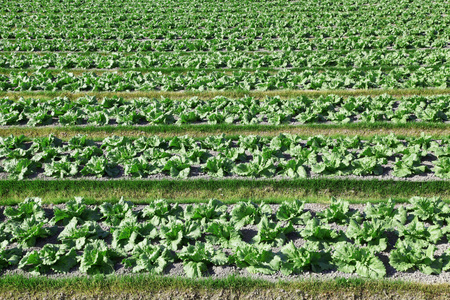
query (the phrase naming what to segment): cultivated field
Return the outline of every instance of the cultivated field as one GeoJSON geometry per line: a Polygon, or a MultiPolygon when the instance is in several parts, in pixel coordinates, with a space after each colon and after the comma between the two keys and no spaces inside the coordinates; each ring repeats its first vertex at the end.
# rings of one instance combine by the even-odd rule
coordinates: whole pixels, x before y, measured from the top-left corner
{"type": "Polygon", "coordinates": [[[332,299],[355,298],[388,299],[450,299],[450,3],[446,1],[400,0],[274,1],[168,1],[0,0],[0,289],[0,299],[171,299],[254,299],[332,299]]]}

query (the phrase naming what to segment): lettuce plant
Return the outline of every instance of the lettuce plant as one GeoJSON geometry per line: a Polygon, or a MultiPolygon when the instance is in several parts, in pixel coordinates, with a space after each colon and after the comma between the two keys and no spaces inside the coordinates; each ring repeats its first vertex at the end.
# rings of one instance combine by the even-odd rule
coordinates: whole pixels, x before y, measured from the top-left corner
{"type": "Polygon", "coordinates": [[[430,221],[436,224],[442,225],[446,219],[450,217],[450,206],[443,201],[438,197],[433,197],[429,198],[425,197],[413,197],[409,199],[409,203],[413,206],[409,209],[413,212],[414,216],[423,221],[430,221]]]}
{"type": "Polygon", "coordinates": [[[33,218],[38,221],[42,221],[46,219],[45,212],[41,207],[42,203],[42,199],[37,197],[27,197],[24,201],[18,204],[17,208],[15,208],[10,206],[6,207],[3,214],[11,220],[20,222],[26,220],[24,219],[33,218]]]}
{"type": "Polygon", "coordinates": [[[66,245],[47,244],[39,251],[35,250],[27,253],[20,261],[18,265],[19,269],[24,269],[28,271],[33,275],[37,275],[46,273],[51,270],[55,272],[62,273],[67,273],[73,267],[77,264],[76,255],[77,255],[74,248],[69,249],[66,245]]]}
{"type": "Polygon", "coordinates": [[[193,245],[184,246],[177,254],[178,258],[183,261],[183,267],[187,277],[192,278],[197,277],[201,277],[207,270],[208,266],[213,265],[223,265],[227,264],[229,260],[223,251],[219,250],[215,250],[213,246],[206,243],[197,242],[193,245]]]}
{"type": "Polygon", "coordinates": [[[306,271],[321,272],[325,270],[329,270],[333,268],[333,266],[331,263],[331,256],[329,252],[317,251],[311,250],[303,247],[301,248],[297,248],[292,241],[281,249],[282,256],[282,260],[280,270],[282,274],[287,276],[293,274],[298,274],[306,271]]]}
{"type": "Polygon", "coordinates": [[[199,222],[193,221],[189,221],[183,222],[174,218],[170,218],[168,223],[161,226],[160,229],[160,234],[161,242],[170,249],[176,251],[181,246],[185,244],[190,240],[195,240],[201,237],[202,231],[199,222]]]}
{"type": "Polygon", "coordinates": [[[132,209],[134,205],[132,202],[126,201],[121,197],[118,203],[112,204],[107,202],[102,204],[99,208],[102,215],[102,219],[104,219],[104,223],[109,226],[117,226],[125,219],[133,219],[137,218],[137,215],[132,209]]]}
{"type": "Polygon", "coordinates": [[[264,215],[270,217],[272,213],[272,210],[268,204],[262,203],[259,205],[250,201],[246,202],[240,202],[235,205],[231,212],[231,222],[237,230],[244,226],[249,225],[255,225],[259,223],[261,219],[264,215]]]}
{"type": "Polygon", "coordinates": [[[53,212],[54,210],[54,216],[51,220],[51,222],[56,224],[61,223],[66,226],[74,217],[82,224],[85,221],[95,221],[99,220],[100,216],[97,206],[95,209],[88,208],[83,197],[74,197],[74,199],[67,201],[64,208],[54,207],[53,212]]]}
{"type": "Polygon", "coordinates": [[[424,250],[422,243],[418,244],[413,241],[406,241],[398,240],[394,248],[391,252],[389,258],[389,263],[398,271],[403,272],[417,269],[425,274],[440,274],[442,269],[442,261],[434,255],[436,249],[436,245],[430,245],[424,250]]]}
{"type": "Polygon", "coordinates": [[[290,221],[294,224],[300,225],[304,225],[307,221],[311,219],[311,213],[308,211],[304,211],[304,206],[305,202],[297,199],[292,201],[284,201],[279,207],[276,213],[276,217],[278,221],[290,221]]]}
{"type": "Polygon", "coordinates": [[[22,256],[22,249],[19,245],[19,247],[7,248],[9,241],[5,240],[0,243],[0,270],[2,270],[10,266],[17,265],[19,262],[22,256]]]}
{"type": "Polygon", "coordinates": [[[317,213],[316,216],[327,222],[335,222],[339,224],[344,224],[348,223],[351,218],[355,219],[355,220],[359,221],[363,218],[359,213],[355,211],[351,211],[349,207],[349,202],[340,199],[336,199],[332,196],[331,202],[328,208],[321,212],[317,213]]]}
{"type": "Polygon", "coordinates": [[[77,175],[78,171],[78,167],[79,165],[78,163],[69,161],[67,156],[64,156],[61,160],[57,161],[54,160],[49,163],[45,164],[44,165],[44,173],[46,176],[59,178],[62,179],[65,177],[69,177],[77,175]]]}
{"type": "Polygon", "coordinates": [[[384,251],[387,247],[388,242],[385,233],[385,223],[376,219],[371,221],[367,221],[363,222],[361,226],[355,221],[351,219],[347,228],[346,235],[349,239],[353,240],[358,245],[362,245],[366,244],[367,250],[371,252],[379,252],[384,251]]]}
{"type": "Polygon", "coordinates": [[[131,256],[122,260],[125,267],[132,268],[132,272],[136,273],[144,271],[154,274],[162,274],[169,264],[175,261],[175,255],[168,249],[162,245],[152,245],[149,240],[145,239],[144,240],[135,245],[131,253],[131,256]]]}
{"type": "Polygon", "coordinates": [[[227,206],[220,201],[216,199],[210,199],[207,204],[188,204],[184,210],[184,220],[192,220],[199,221],[203,226],[210,222],[214,220],[222,219],[226,218],[227,206]]]}
{"type": "Polygon", "coordinates": [[[283,245],[286,239],[286,235],[294,230],[291,222],[288,222],[287,226],[281,227],[280,223],[276,222],[270,222],[266,216],[262,216],[261,220],[258,224],[258,232],[256,236],[252,239],[252,243],[259,244],[265,244],[277,247],[279,247],[283,245]]]}
{"type": "Polygon", "coordinates": [[[91,221],[87,221],[81,224],[79,220],[74,216],[69,223],[64,227],[63,231],[59,234],[58,239],[60,241],[64,244],[74,248],[80,250],[84,247],[86,243],[94,241],[96,239],[103,239],[109,235],[109,232],[105,231],[99,226],[97,222],[91,221]]]}
{"type": "Polygon", "coordinates": [[[347,273],[352,273],[356,272],[359,276],[375,279],[386,277],[386,269],[381,260],[365,248],[359,248],[354,245],[347,242],[340,242],[335,245],[335,248],[332,257],[333,264],[337,266],[338,270],[347,273]]]}
{"type": "Polygon", "coordinates": [[[115,249],[110,249],[103,240],[96,240],[92,242],[85,245],[82,255],[77,257],[78,262],[81,264],[79,269],[82,273],[86,273],[90,275],[97,274],[109,274],[114,272],[114,267],[115,263],[121,258],[127,256],[122,252],[115,249]]]}
{"type": "Polygon", "coordinates": [[[142,210],[142,218],[149,220],[153,225],[158,226],[164,224],[168,222],[170,216],[177,218],[181,218],[183,213],[183,209],[179,205],[178,203],[172,204],[168,203],[165,199],[159,199],[154,201],[153,201],[142,210]]]}
{"type": "Polygon", "coordinates": [[[48,223],[44,221],[39,221],[32,217],[32,218],[25,219],[22,223],[14,222],[9,223],[8,230],[12,236],[12,240],[16,241],[25,248],[29,248],[34,246],[38,238],[44,238],[53,235],[56,231],[56,227],[43,227],[48,223]]]}
{"type": "Polygon", "coordinates": [[[122,248],[127,252],[132,250],[137,243],[145,238],[152,239],[156,238],[158,235],[158,230],[153,224],[149,223],[138,223],[137,220],[132,218],[133,219],[124,219],[118,226],[111,228],[112,236],[113,238],[111,246],[114,248],[122,248]]]}
{"type": "Polygon", "coordinates": [[[239,230],[237,230],[231,225],[225,222],[215,221],[208,226],[205,232],[210,234],[205,236],[205,240],[209,243],[215,245],[219,245],[223,248],[233,248],[242,243],[242,236],[239,230]]]}
{"type": "Polygon", "coordinates": [[[235,249],[235,253],[230,257],[230,261],[236,264],[237,267],[241,268],[245,268],[250,273],[254,274],[258,273],[270,275],[275,273],[280,270],[281,264],[281,260],[280,256],[273,253],[270,246],[266,245],[252,245],[244,243],[240,243],[235,249]]]}

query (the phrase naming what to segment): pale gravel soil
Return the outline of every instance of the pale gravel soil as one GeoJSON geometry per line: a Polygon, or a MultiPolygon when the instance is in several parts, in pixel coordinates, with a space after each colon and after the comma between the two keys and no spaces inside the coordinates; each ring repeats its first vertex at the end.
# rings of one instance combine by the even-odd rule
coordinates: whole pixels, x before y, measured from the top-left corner
{"type": "MultiPolygon", "coordinates": [[[[348,274],[334,270],[330,270],[319,273],[305,272],[298,275],[294,275],[286,276],[278,272],[273,275],[253,274],[249,273],[246,269],[241,269],[231,265],[213,266],[208,269],[208,277],[217,278],[224,278],[230,275],[236,275],[266,280],[274,282],[280,280],[314,279],[321,280],[340,278],[358,278],[358,274],[348,274]]],[[[422,283],[450,283],[450,272],[444,272],[439,275],[425,275],[418,271],[410,272],[398,272],[388,264],[389,258],[389,253],[385,251],[377,255],[382,260],[386,267],[387,273],[386,279],[391,280],[398,280],[422,283]]],[[[163,276],[184,276],[183,266],[181,262],[177,262],[168,266],[163,276]]],[[[242,236],[244,241],[248,242],[256,235],[258,230],[256,225],[247,225],[241,229],[242,236]]],[[[305,226],[298,225],[294,225],[295,232],[287,234],[287,241],[293,240],[295,247],[301,247],[305,241],[296,233],[305,226]]],[[[79,271],[78,266],[76,266],[67,274],[59,274],[52,272],[44,276],[51,278],[61,278],[79,276],[87,276],[79,271]]],[[[325,204],[307,203],[304,208],[314,216],[317,212],[322,211],[329,206],[325,204]]],[[[24,251],[38,250],[47,243],[58,243],[57,235],[44,239],[38,239],[35,247],[24,251]]],[[[115,271],[117,275],[135,275],[130,270],[124,267],[122,263],[119,262],[115,264],[115,271]]],[[[11,274],[20,274],[26,276],[31,276],[30,274],[14,266],[8,268],[0,273],[4,275],[11,274]]],[[[63,208],[66,204],[44,204],[42,206],[50,219],[53,215],[53,207],[63,208]]],[[[436,256],[440,255],[450,247],[450,243],[444,239],[444,241],[437,245],[436,256]]],[[[365,207],[363,204],[350,205],[351,210],[362,213],[365,207]]],[[[330,223],[331,229],[345,232],[347,226],[330,223]]],[[[397,238],[395,234],[388,233],[389,242],[394,243],[397,238]]],[[[135,211],[142,211],[147,205],[137,205],[132,209],[135,211]]],[[[278,209],[279,204],[271,204],[270,206],[274,215],[278,209]]],[[[110,234],[104,241],[110,246],[112,239],[110,234]]],[[[103,224],[101,224],[102,229],[109,231],[110,227],[103,224]]],[[[224,249],[225,253],[229,255],[234,252],[230,249],[224,249]]],[[[280,251],[281,247],[271,247],[274,252],[280,251]]],[[[58,235],[62,230],[64,226],[58,226],[58,235]]],[[[234,205],[229,205],[227,211],[231,211],[234,205]]],[[[189,204],[180,204],[183,209],[189,204]]],[[[90,209],[96,206],[89,205],[90,209]]],[[[16,245],[15,243],[8,247],[12,247],[16,245]]],[[[199,241],[205,241],[202,237],[199,241]]],[[[79,250],[77,254],[83,254],[79,250]]],[[[280,225],[285,225],[285,222],[280,225]]]]}

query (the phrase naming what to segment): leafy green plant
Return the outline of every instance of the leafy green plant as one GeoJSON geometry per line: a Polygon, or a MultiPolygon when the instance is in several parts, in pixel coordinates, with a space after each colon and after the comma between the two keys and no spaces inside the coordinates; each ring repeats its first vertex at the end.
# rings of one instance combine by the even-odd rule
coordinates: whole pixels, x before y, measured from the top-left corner
{"type": "Polygon", "coordinates": [[[361,226],[354,220],[350,220],[349,226],[347,227],[346,236],[350,239],[354,241],[358,245],[362,245],[366,244],[366,249],[371,252],[379,252],[384,251],[387,247],[388,243],[387,238],[385,234],[385,223],[376,219],[371,220],[363,222],[361,226]]]}
{"type": "Polygon", "coordinates": [[[141,271],[149,272],[153,274],[162,274],[167,266],[171,263],[175,261],[175,256],[172,252],[162,245],[151,245],[147,239],[144,240],[135,245],[131,253],[131,256],[122,260],[125,267],[132,268],[132,272],[134,273],[143,272],[141,271]]]}
{"type": "Polygon", "coordinates": [[[167,160],[167,161],[164,165],[162,171],[165,171],[169,173],[169,175],[175,178],[179,178],[184,179],[188,178],[191,168],[191,164],[187,163],[185,158],[183,157],[175,156],[167,160]]]}
{"type": "Polygon", "coordinates": [[[355,219],[355,220],[359,221],[363,218],[359,213],[355,211],[351,211],[349,207],[349,202],[340,199],[336,199],[332,196],[331,202],[328,208],[323,211],[316,214],[316,216],[328,222],[335,222],[339,224],[343,224],[348,223],[351,218],[355,219]]]}
{"type": "Polygon", "coordinates": [[[209,175],[216,177],[221,178],[231,173],[234,164],[233,164],[231,160],[225,157],[218,156],[216,157],[211,157],[206,161],[206,165],[203,167],[203,171],[207,173],[209,175]]]}
{"type": "Polygon", "coordinates": [[[272,210],[268,204],[262,203],[259,205],[250,201],[246,202],[241,201],[235,205],[231,212],[231,217],[230,221],[238,231],[242,227],[248,225],[253,225],[258,224],[263,216],[265,215],[269,217],[272,213],[272,210]]]}
{"type": "Polygon", "coordinates": [[[274,176],[276,171],[275,161],[271,158],[272,159],[264,159],[261,155],[256,155],[251,162],[238,164],[234,167],[233,172],[238,175],[243,176],[258,177],[263,176],[268,178],[274,176]]]}
{"type": "Polygon", "coordinates": [[[64,208],[60,208],[55,206],[53,210],[54,212],[54,216],[51,220],[52,223],[61,223],[66,226],[74,217],[81,223],[85,221],[95,221],[99,220],[100,216],[98,208],[92,209],[88,208],[83,197],[74,197],[74,199],[67,201],[64,208]]]}
{"type": "Polygon", "coordinates": [[[328,226],[324,225],[318,218],[314,218],[308,221],[307,221],[306,225],[303,230],[299,231],[300,236],[308,241],[313,242],[313,244],[317,245],[319,249],[328,247],[330,243],[334,243],[338,241],[343,240],[343,235],[342,231],[333,230],[328,226]]]}
{"type": "Polygon", "coordinates": [[[434,256],[436,249],[436,245],[430,245],[425,249],[423,249],[422,244],[418,244],[413,241],[406,241],[398,240],[395,246],[395,249],[391,251],[389,258],[389,263],[398,271],[403,272],[416,269],[420,270],[423,274],[440,274],[442,269],[442,261],[434,256]]]}
{"type": "Polygon", "coordinates": [[[280,269],[281,273],[285,275],[298,274],[307,270],[315,272],[321,272],[325,270],[329,270],[333,268],[333,264],[330,264],[331,260],[331,256],[329,252],[317,251],[307,249],[303,247],[301,248],[297,248],[292,241],[291,241],[280,250],[283,255],[280,269]]]}
{"type": "Polygon", "coordinates": [[[137,153],[136,149],[134,148],[133,144],[127,143],[119,147],[111,149],[107,152],[106,157],[108,161],[114,164],[122,164],[136,157],[137,153]]]}
{"type": "Polygon", "coordinates": [[[142,210],[142,218],[147,219],[155,226],[159,226],[168,222],[170,217],[181,218],[183,213],[183,209],[179,205],[178,203],[170,204],[166,200],[162,199],[157,200],[153,201],[142,210]]]}
{"type": "Polygon", "coordinates": [[[174,218],[170,218],[168,223],[160,227],[160,234],[161,242],[170,249],[176,251],[181,246],[185,244],[190,240],[195,240],[201,237],[201,225],[196,221],[189,221],[183,222],[174,218]]]}
{"type": "Polygon", "coordinates": [[[225,222],[215,221],[210,223],[205,232],[210,234],[205,236],[205,240],[210,243],[214,245],[219,245],[223,248],[234,248],[242,242],[242,236],[239,230],[235,230],[234,226],[230,225],[225,222]]]}
{"type": "Polygon", "coordinates": [[[7,247],[9,243],[10,242],[5,240],[0,243],[0,270],[2,270],[10,266],[13,266],[18,264],[22,256],[22,250],[20,246],[19,247],[7,248],[7,247]]]}
{"type": "Polygon", "coordinates": [[[37,197],[27,197],[24,201],[18,204],[17,208],[11,207],[12,206],[5,207],[4,211],[4,215],[10,219],[14,221],[18,221],[20,222],[26,220],[24,219],[33,218],[38,221],[42,221],[46,219],[45,212],[41,207],[42,203],[42,199],[37,197]]]}
{"type": "Polygon", "coordinates": [[[96,240],[92,242],[85,245],[83,255],[76,258],[80,264],[80,268],[79,269],[82,273],[86,273],[90,275],[97,274],[109,274],[114,272],[114,266],[116,261],[121,258],[126,256],[125,253],[121,252],[116,249],[111,249],[107,247],[106,243],[102,240],[96,240]]]}
{"type": "Polygon", "coordinates": [[[434,164],[434,168],[433,170],[435,175],[441,178],[447,179],[450,178],[450,157],[440,157],[432,164],[434,164]]]}
{"type": "Polygon", "coordinates": [[[4,160],[3,163],[3,168],[5,172],[9,173],[9,178],[11,179],[18,180],[22,180],[26,177],[33,174],[40,165],[39,163],[29,160],[31,159],[26,158],[23,158],[19,159],[14,159],[4,160]]]}
{"type": "Polygon", "coordinates": [[[34,246],[38,238],[44,238],[53,235],[56,231],[56,227],[43,227],[48,223],[44,221],[38,221],[33,217],[31,218],[25,219],[22,223],[14,222],[9,223],[8,230],[11,234],[14,241],[16,241],[25,248],[29,248],[34,246]]]}
{"type": "Polygon", "coordinates": [[[137,219],[137,214],[132,209],[134,206],[133,202],[125,201],[122,196],[117,204],[112,204],[108,202],[102,204],[99,208],[102,215],[102,219],[104,219],[104,223],[109,226],[117,226],[125,219],[137,219]]]}
{"type": "Polygon", "coordinates": [[[385,158],[368,157],[364,157],[362,158],[356,159],[352,161],[352,169],[353,167],[352,173],[355,175],[363,176],[370,175],[382,175],[383,173],[383,167],[380,165],[387,164],[387,159],[385,158]]]}
{"type": "Polygon", "coordinates": [[[445,220],[450,217],[450,206],[440,199],[440,197],[433,197],[429,198],[425,197],[413,197],[409,199],[409,203],[413,206],[409,209],[413,212],[414,216],[423,221],[430,221],[436,224],[442,225],[445,220]]]}
{"type": "Polygon", "coordinates": [[[245,268],[250,273],[254,274],[258,273],[270,275],[276,273],[280,269],[281,265],[281,257],[272,252],[271,247],[267,245],[250,245],[245,243],[241,243],[235,248],[235,252],[230,258],[230,262],[235,263],[237,267],[241,268],[245,268]]]}
{"type": "Polygon", "coordinates": [[[84,247],[86,243],[94,241],[96,239],[103,239],[109,235],[109,232],[105,231],[99,226],[97,222],[91,221],[87,221],[81,224],[79,218],[73,217],[69,223],[64,227],[63,231],[59,234],[58,239],[64,244],[75,249],[80,250],[84,247]]]}
{"type": "Polygon", "coordinates": [[[108,160],[104,157],[92,156],[81,171],[81,174],[86,175],[84,176],[90,175],[94,175],[98,177],[101,177],[106,174],[111,177],[116,177],[119,173],[119,171],[115,165],[108,162],[108,160]]]}
{"type": "Polygon", "coordinates": [[[266,216],[262,216],[261,220],[258,224],[258,232],[256,236],[252,239],[252,243],[259,244],[267,244],[273,246],[279,247],[283,245],[286,239],[286,234],[294,231],[294,229],[291,222],[288,222],[288,225],[284,227],[281,227],[280,223],[274,222],[270,222],[266,216]]]}
{"type": "Polygon", "coordinates": [[[96,156],[97,157],[103,155],[103,153],[101,149],[96,146],[87,146],[85,147],[80,149],[76,149],[71,153],[71,157],[77,162],[81,165],[85,165],[86,164],[90,161],[92,157],[96,156]]]}
{"type": "Polygon", "coordinates": [[[426,166],[421,164],[421,160],[417,153],[413,153],[409,154],[404,154],[401,160],[397,157],[395,162],[393,171],[392,175],[399,177],[405,177],[417,174],[421,174],[430,169],[426,166]]]}
{"type": "Polygon", "coordinates": [[[227,206],[220,201],[216,199],[210,199],[208,203],[203,205],[193,204],[188,204],[184,210],[184,220],[192,220],[199,221],[204,227],[208,223],[214,220],[222,219],[226,218],[227,206]]]}
{"type": "Polygon", "coordinates": [[[440,225],[434,225],[426,227],[424,223],[420,221],[415,217],[409,224],[405,225],[401,225],[397,226],[398,235],[405,238],[406,241],[412,241],[425,247],[430,244],[435,244],[442,238],[443,234],[440,225]]]}
{"type": "Polygon", "coordinates": [[[322,155],[322,161],[312,165],[311,167],[311,171],[318,174],[329,175],[344,175],[348,174],[351,170],[350,166],[354,156],[350,153],[343,155],[336,152],[323,152],[322,155]]]}
{"type": "Polygon", "coordinates": [[[375,204],[367,203],[364,209],[365,218],[369,219],[370,220],[378,219],[379,220],[390,221],[390,219],[393,219],[396,214],[395,203],[392,199],[388,199],[388,201],[375,204]]]}
{"type": "Polygon", "coordinates": [[[162,169],[162,168],[151,163],[145,158],[141,156],[141,157],[131,159],[124,162],[123,163],[124,171],[124,175],[126,176],[130,175],[134,177],[138,177],[141,178],[148,175],[160,173],[162,169]]]}
{"type": "Polygon", "coordinates": [[[27,253],[20,261],[18,265],[19,269],[25,269],[34,275],[37,275],[46,273],[50,270],[60,273],[67,273],[73,267],[77,264],[75,248],[70,248],[65,245],[46,244],[40,251],[35,250],[27,253]]]}
{"type": "Polygon", "coordinates": [[[183,260],[183,267],[186,274],[188,278],[200,277],[206,272],[209,265],[225,265],[229,260],[223,251],[214,249],[213,246],[207,243],[196,242],[195,245],[184,246],[177,255],[179,259],[183,260]]]}
{"type": "Polygon", "coordinates": [[[158,230],[153,224],[149,223],[138,223],[136,219],[124,219],[118,226],[111,228],[112,235],[113,239],[111,244],[113,248],[122,248],[128,252],[132,250],[137,243],[145,238],[152,239],[156,238],[158,235],[158,230]]]}
{"type": "Polygon", "coordinates": [[[282,221],[290,221],[294,224],[300,225],[304,225],[304,224],[313,217],[309,211],[304,211],[305,202],[297,199],[292,201],[284,201],[279,207],[276,213],[277,220],[282,221]]]}
{"type": "Polygon", "coordinates": [[[283,163],[279,164],[278,168],[282,170],[278,173],[281,175],[285,175],[291,178],[306,178],[307,174],[306,170],[304,166],[305,162],[305,160],[295,159],[291,160],[290,160],[285,163],[283,163]]]}
{"type": "Polygon", "coordinates": [[[46,176],[53,177],[61,178],[61,179],[68,176],[73,176],[77,175],[78,171],[78,163],[69,161],[67,156],[64,156],[61,160],[57,161],[53,160],[51,163],[45,164],[44,165],[44,173],[46,176]]]}
{"type": "Polygon", "coordinates": [[[386,277],[386,269],[381,260],[365,248],[359,248],[354,245],[347,242],[340,242],[335,245],[335,249],[332,256],[332,262],[337,266],[338,270],[347,273],[352,273],[356,272],[359,276],[375,279],[386,277]]]}

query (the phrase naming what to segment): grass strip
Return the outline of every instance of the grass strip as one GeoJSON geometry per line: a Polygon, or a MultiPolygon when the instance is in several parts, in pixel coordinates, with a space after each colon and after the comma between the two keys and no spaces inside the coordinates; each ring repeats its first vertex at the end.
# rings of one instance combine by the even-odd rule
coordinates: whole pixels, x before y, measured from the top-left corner
{"type": "Polygon", "coordinates": [[[342,135],[349,136],[353,136],[357,135],[363,138],[369,138],[375,135],[385,135],[393,133],[399,136],[408,136],[410,137],[419,136],[422,132],[433,137],[435,139],[440,139],[450,136],[450,124],[446,123],[414,123],[398,124],[387,122],[379,122],[375,123],[324,124],[282,125],[244,125],[222,124],[213,125],[208,124],[167,125],[123,126],[52,126],[38,127],[16,126],[4,127],[0,128],[0,136],[17,135],[24,135],[31,138],[47,136],[52,133],[62,139],[68,139],[78,134],[88,135],[92,139],[101,139],[113,135],[133,137],[150,136],[157,135],[163,137],[169,137],[187,135],[199,138],[215,135],[224,134],[228,136],[249,135],[256,135],[272,137],[284,133],[296,134],[302,136],[313,136],[317,135],[332,136],[337,136],[342,135]]]}
{"type": "Polygon", "coordinates": [[[59,299],[74,299],[78,297],[118,299],[143,298],[147,299],[160,298],[165,299],[170,297],[196,299],[206,299],[215,298],[220,299],[239,298],[272,299],[290,299],[294,298],[305,299],[343,299],[348,297],[364,299],[370,297],[394,299],[445,299],[450,297],[450,284],[429,284],[388,280],[371,280],[338,278],[329,280],[310,279],[306,280],[277,281],[273,282],[246,277],[232,276],[222,279],[205,278],[201,279],[190,279],[179,277],[167,277],[150,275],[102,276],[62,278],[55,279],[44,277],[27,277],[19,275],[8,275],[0,278],[0,297],[8,299],[42,299],[46,296],[55,296],[59,299]]]}
{"type": "Polygon", "coordinates": [[[420,89],[374,89],[320,90],[293,90],[253,91],[241,90],[213,91],[148,91],[142,92],[138,91],[132,92],[78,92],[74,93],[65,91],[42,91],[0,92],[0,97],[8,97],[11,99],[17,99],[21,97],[28,98],[50,99],[56,97],[66,97],[70,99],[75,99],[87,95],[99,97],[111,97],[115,95],[128,99],[143,97],[155,98],[166,97],[173,99],[185,99],[188,97],[197,97],[204,100],[211,99],[217,96],[222,96],[232,98],[239,98],[247,96],[253,97],[257,99],[262,99],[268,96],[272,97],[277,96],[284,99],[294,98],[300,96],[317,97],[323,95],[335,94],[341,96],[373,96],[387,94],[396,97],[420,95],[425,96],[445,94],[450,94],[450,88],[422,88],[420,89]]]}
{"type": "Polygon", "coordinates": [[[76,196],[82,196],[92,204],[100,204],[105,201],[116,202],[122,195],[125,199],[141,204],[147,204],[154,200],[163,198],[173,202],[183,203],[206,202],[213,197],[229,204],[248,199],[258,202],[263,200],[269,203],[280,203],[286,200],[303,199],[309,202],[329,203],[331,197],[342,198],[353,204],[371,202],[381,202],[391,198],[399,202],[405,202],[413,196],[440,196],[443,200],[450,201],[450,181],[421,181],[367,180],[341,179],[331,178],[319,178],[315,179],[277,180],[263,180],[235,179],[213,180],[198,179],[194,180],[52,180],[27,180],[23,181],[7,180],[0,181],[0,205],[14,205],[22,201],[27,197],[41,197],[44,203],[60,204],[76,196]]]}

